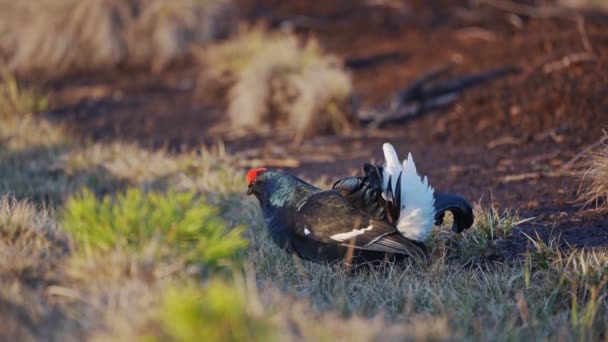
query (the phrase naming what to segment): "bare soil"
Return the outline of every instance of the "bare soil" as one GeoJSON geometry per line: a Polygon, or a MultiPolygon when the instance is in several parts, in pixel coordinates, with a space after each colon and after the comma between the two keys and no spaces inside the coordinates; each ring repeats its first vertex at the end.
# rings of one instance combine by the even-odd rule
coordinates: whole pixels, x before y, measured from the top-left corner
{"type": "MultiPolygon", "coordinates": [[[[299,34],[317,36],[325,48],[351,62],[357,96],[363,105],[371,106],[386,102],[392,94],[430,69],[452,62],[457,64],[453,76],[507,66],[518,66],[522,72],[465,92],[453,106],[384,129],[362,130],[353,134],[313,138],[293,147],[288,132],[236,134],[227,128],[223,90],[205,79],[203,68],[193,62],[173,66],[169,71],[155,74],[124,70],[102,75],[82,75],[50,83],[55,108],[50,116],[71,125],[78,134],[98,140],[122,139],[153,147],[165,146],[176,151],[224,142],[228,152],[243,156],[244,164],[295,165],[288,171],[314,180],[322,176],[330,180],[357,172],[363,162],[381,158],[381,143],[391,141],[400,153],[412,152],[420,172],[427,174],[435,189],[462,194],[474,201],[493,202],[501,208],[516,211],[523,217],[536,218],[520,226],[505,250],[508,257],[525,250],[528,241],[524,234],[540,236],[545,241],[558,238],[563,246],[608,247],[608,212],[578,206],[575,201],[585,158],[572,159],[588,146],[599,140],[608,124],[608,14],[584,13],[584,33],[574,20],[561,18],[539,18],[507,12],[488,5],[473,5],[468,1],[412,1],[396,7],[372,5],[372,1],[335,0],[326,2],[241,0],[243,15],[249,23],[264,21],[276,27],[293,27],[299,34]],[[369,65],[358,63],[383,54],[394,56],[369,65]]],[[[385,4],[402,4],[395,0],[385,4]]]]}

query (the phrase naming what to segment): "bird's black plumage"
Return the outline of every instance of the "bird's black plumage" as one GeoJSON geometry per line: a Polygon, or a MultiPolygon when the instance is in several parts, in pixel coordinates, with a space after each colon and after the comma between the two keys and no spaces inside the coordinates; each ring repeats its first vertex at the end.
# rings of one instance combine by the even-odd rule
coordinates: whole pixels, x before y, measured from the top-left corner
{"type": "MultiPolygon", "coordinates": [[[[424,259],[426,251],[422,242],[409,240],[400,233],[395,226],[401,205],[397,199],[401,197],[399,193],[391,194],[391,200],[386,200],[383,196],[382,181],[382,167],[369,164],[364,166],[364,176],[348,177],[337,181],[331,190],[321,190],[291,175],[265,170],[252,173],[248,193],[255,195],[260,203],[267,228],[273,240],[282,248],[288,252],[297,254],[301,258],[319,263],[332,263],[344,261],[357,266],[365,263],[389,260],[400,260],[406,257],[424,259]]],[[[455,214],[454,229],[458,233],[472,224],[472,210],[466,201],[459,196],[437,194],[435,198],[436,202],[436,222],[442,222],[444,211],[449,210],[455,214]]],[[[399,177],[389,182],[401,182],[399,177]]]]}
{"type": "MultiPolygon", "coordinates": [[[[382,218],[386,218],[390,223],[394,224],[398,218],[400,205],[398,201],[400,194],[394,194],[394,201],[387,201],[381,196],[382,190],[382,166],[368,164],[364,164],[364,170],[365,176],[361,177],[349,177],[339,180],[334,184],[333,188],[337,189],[356,205],[362,204],[366,207],[378,207],[382,208],[382,218]],[[357,189],[353,192],[351,189],[357,189]]],[[[469,202],[461,196],[453,194],[434,192],[435,224],[439,225],[443,223],[444,216],[446,211],[450,211],[454,217],[452,229],[455,233],[460,233],[471,226],[474,221],[474,217],[472,208],[469,202]]],[[[396,188],[400,191],[400,186],[396,188]]]]}

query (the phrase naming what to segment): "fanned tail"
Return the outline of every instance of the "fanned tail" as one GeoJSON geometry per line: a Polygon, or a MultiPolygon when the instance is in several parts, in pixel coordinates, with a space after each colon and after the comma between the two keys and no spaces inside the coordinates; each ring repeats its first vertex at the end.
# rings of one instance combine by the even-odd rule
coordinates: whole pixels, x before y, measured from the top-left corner
{"type": "Polygon", "coordinates": [[[410,152],[407,159],[401,164],[395,150],[391,144],[385,143],[383,148],[386,164],[382,171],[383,191],[383,195],[384,199],[392,203],[396,212],[398,209],[398,218],[396,221],[396,225],[401,234],[407,238],[417,241],[424,241],[430,236],[433,225],[435,221],[434,190],[428,183],[428,179],[425,176],[422,180],[417,172],[415,164],[410,152]]]}

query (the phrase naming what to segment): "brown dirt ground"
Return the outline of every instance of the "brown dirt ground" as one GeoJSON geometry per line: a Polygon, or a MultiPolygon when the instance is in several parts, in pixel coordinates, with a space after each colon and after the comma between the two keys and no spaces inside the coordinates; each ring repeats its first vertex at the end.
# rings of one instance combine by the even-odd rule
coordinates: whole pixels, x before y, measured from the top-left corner
{"type": "Polygon", "coordinates": [[[327,50],[349,60],[387,53],[403,56],[353,71],[357,95],[365,105],[379,104],[424,72],[450,61],[458,63],[455,74],[465,74],[505,66],[518,66],[523,72],[468,91],[451,107],[387,128],[358,132],[354,134],[310,139],[300,146],[290,147],[287,133],[234,135],[227,133],[222,92],[204,78],[204,70],[193,63],[185,63],[160,74],[126,71],[68,78],[50,83],[56,108],[51,115],[58,120],[66,122],[82,135],[96,140],[123,139],[154,147],[165,146],[177,150],[224,142],[229,153],[239,153],[246,160],[261,159],[270,164],[275,160],[295,159],[300,163],[289,171],[312,179],[324,175],[330,180],[356,172],[364,161],[381,157],[381,142],[392,141],[400,153],[413,152],[419,171],[427,174],[436,189],[463,194],[473,201],[494,202],[501,208],[508,208],[535,219],[523,225],[513,238],[508,255],[525,249],[526,239],[522,232],[533,235],[535,230],[545,240],[560,237],[563,244],[592,247],[608,245],[608,216],[605,211],[579,208],[575,202],[581,168],[580,162],[565,164],[582,150],[602,137],[602,129],[608,128],[608,14],[585,13],[585,27],[595,59],[558,65],[565,57],[587,52],[576,23],[568,19],[536,18],[508,13],[486,5],[474,5],[468,1],[410,1],[396,9],[360,1],[340,0],[325,2],[242,0],[243,13],[249,22],[265,20],[273,25],[290,22],[300,34],[318,36],[327,50]],[[560,66],[549,73],[547,67],[560,66]]]}

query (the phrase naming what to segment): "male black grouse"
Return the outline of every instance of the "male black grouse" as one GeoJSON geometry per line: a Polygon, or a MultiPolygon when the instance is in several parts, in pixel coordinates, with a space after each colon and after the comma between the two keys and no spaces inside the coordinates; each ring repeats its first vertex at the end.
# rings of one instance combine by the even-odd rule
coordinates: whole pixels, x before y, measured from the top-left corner
{"type": "Polygon", "coordinates": [[[364,165],[364,176],[344,178],[336,182],[331,190],[321,190],[291,175],[260,168],[250,170],[247,175],[248,193],[256,196],[260,203],[267,228],[273,240],[288,253],[295,253],[301,258],[319,263],[332,263],[343,261],[355,266],[367,263],[388,260],[397,261],[409,256],[418,259],[425,259],[424,241],[430,236],[434,224],[441,224],[445,211],[451,211],[454,216],[453,231],[459,233],[471,226],[474,219],[471,206],[466,200],[459,196],[434,192],[426,177],[422,180],[418,175],[411,154],[401,163],[392,145],[387,143],[383,147],[385,162],[383,166],[368,164],[364,165]]]}

